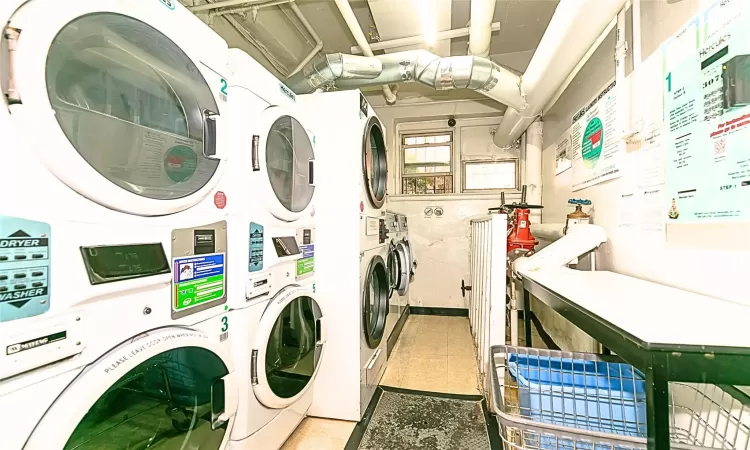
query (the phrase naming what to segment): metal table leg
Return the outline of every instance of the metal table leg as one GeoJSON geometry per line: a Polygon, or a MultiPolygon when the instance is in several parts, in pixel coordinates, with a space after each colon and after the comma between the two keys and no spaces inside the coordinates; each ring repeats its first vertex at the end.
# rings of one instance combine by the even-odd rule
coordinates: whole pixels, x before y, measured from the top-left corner
{"type": "Polygon", "coordinates": [[[670,450],[669,403],[666,358],[660,355],[652,355],[650,367],[647,368],[646,373],[647,415],[647,424],[648,450],[670,450]]]}
{"type": "Polygon", "coordinates": [[[525,347],[533,347],[532,340],[532,328],[530,302],[530,294],[528,290],[524,288],[523,292],[524,310],[525,337],[525,347]]]}

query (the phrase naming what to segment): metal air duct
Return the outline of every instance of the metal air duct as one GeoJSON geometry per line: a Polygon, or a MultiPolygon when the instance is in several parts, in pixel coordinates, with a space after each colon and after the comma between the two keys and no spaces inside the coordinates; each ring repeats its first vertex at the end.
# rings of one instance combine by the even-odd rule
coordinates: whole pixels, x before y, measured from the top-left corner
{"type": "Polygon", "coordinates": [[[440,57],[426,50],[414,50],[368,57],[364,57],[342,54],[327,55],[324,60],[307,67],[299,73],[289,78],[286,83],[293,91],[299,94],[311,93],[327,85],[342,89],[353,89],[375,85],[387,85],[401,83],[418,82],[440,90],[463,88],[471,89],[515,109],[524,110],[527,105],[520,88],[521,78],[487,58],[472,56],[462,56],[440,57]],[[379,66],[381,71],[375,73],[379,66]]]}

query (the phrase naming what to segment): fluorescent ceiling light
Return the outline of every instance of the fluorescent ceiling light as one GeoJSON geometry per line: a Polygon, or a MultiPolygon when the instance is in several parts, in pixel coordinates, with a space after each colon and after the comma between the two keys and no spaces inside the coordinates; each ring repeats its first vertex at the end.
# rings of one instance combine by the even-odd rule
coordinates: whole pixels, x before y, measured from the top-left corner
{"type": "Polygon", "coordinates": [[[430,0],[417,0],[419,13],[421,20],[423,38],[425,43],[429,47],[434,47],[436,43],[437,27],[437,18],[434,3],[430,0]]]}

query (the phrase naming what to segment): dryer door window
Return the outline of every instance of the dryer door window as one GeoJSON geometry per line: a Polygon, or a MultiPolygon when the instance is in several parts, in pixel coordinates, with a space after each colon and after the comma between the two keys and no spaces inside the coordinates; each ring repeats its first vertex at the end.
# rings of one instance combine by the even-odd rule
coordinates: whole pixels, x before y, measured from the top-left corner
{"type": "Polygon", "coordinates": [[[284,399],[293,398],[305,390],[313,377],[321,356],[319,342],[321,342],[320,332],[320,311],[314,299],[307,296],[298,296],[287,304],[277,318],[271,330],[265,353],[265,373],[268,385],[275,396],[284,399]]]}
{"type": "Polygon", "coordinates": [[[217,169],[218,161],[208,158],[216,153],[216,127],[212,116],[218,114],[218,106],[207,83],[192,60],[173,42],[153,27],[130,17],[111,13],[96,13],[81,17],[67,24],[53,40],[46,60],[46,81],[49,98],[59,124],[68,139],[85,161],[109,181],[130,192],[151,199],[167,200],[189,196],[207,184],[217,169]]]}
{"type": "Polygon", "coordinates": [[[161,448],[166,449],[198,448],[205,449],[219,449],[227,431],[227,422],[217,426],[213,425],[217,409],[223,409],[224,390],[221,380],[229,372],[221,358],[208,349],[196,347],[180,347],[159,354],[143,362],[125,374],[100,397],[88,411],[75,429],[63,448],[67,450],[96,450],[108,448],[129,449],[161,448]]]}
{"type": "Polygon", "coordinates": [[[382,126],[379,120],[375,117],[371,117],[368,121],[365,130],[365,134],[363,142],[363,169],[364,181],[371,205],[376,208],[381,208],[385,201],[387,177],[387,159],[384,134],[382,126]]]}
{"type": "Polygon", "coordinates": [[[375,256],[371,260],[367,269],[363,295],[363,325],[365,338],[367,343],[370,348],[377,348],[383,337],[385,329],[386,318],[388,311],[388,305],[390,286],[388,274],[385,261],[379,256],[375,256]]]}
{"type": "Polygon", "coordinates": [[[311,202],[315,188],[313,184],[314,180],[314,150],[308,134],[300,122],[291,116],[286,115],[277,119],[273,124],[269,132],[266,147],[266,160],[269,179],[273,190],[280,203],[288,210],[295,213],[303,211],[311,202]]]}
{"type": "Polygon", "coordinates": [[[389,300],[393,295],[393,293],[397,290],[400,283],[399,277],[401,268],[401,263],[399,260],[398,253],[395,245],[391,244],[388,255],[388,265],[387,263],[389,282],[389,300]]]}

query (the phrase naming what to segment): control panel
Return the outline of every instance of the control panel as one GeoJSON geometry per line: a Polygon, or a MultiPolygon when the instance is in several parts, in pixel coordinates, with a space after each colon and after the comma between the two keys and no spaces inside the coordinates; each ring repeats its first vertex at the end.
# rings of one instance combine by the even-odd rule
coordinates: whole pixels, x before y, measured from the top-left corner
{"type": "Polygon", "coordinates": [[[226,287],[227,227],[226,220],[212,224],[199,227],[172,230],[172,319],[178,319],[227,302],[226,287]]]}
{"type": "Polygon", "coordinates": [[[388,227],[387,227],[385,219],[379,219],[379,242],[380,244],[385,243],[388,237],[389,233],[388,227]]]}
{"type": "Polygon", "coordinates": [[[271,291],[273,287],[273,281],[271,271],[256,271],[248,274],[246,285],[246,301],[250,302],[256,300],[264,299],[271,291]]]}
{"type": "Polygon", "coordinates": [[[44,314],[50,308],[50,281],[51,261],[50,257],[51,227],[46,223],[5,216],[0,216],[0,323],[44,314]]]}
{"type": "Polygon", "coordinates": [[[81,247],[80,249],[90,283],[94,285],[151,276],[170,272],[170,266],[161,243],[152,243],[150,244],[142,244],[107,246],[81,247]]]}

